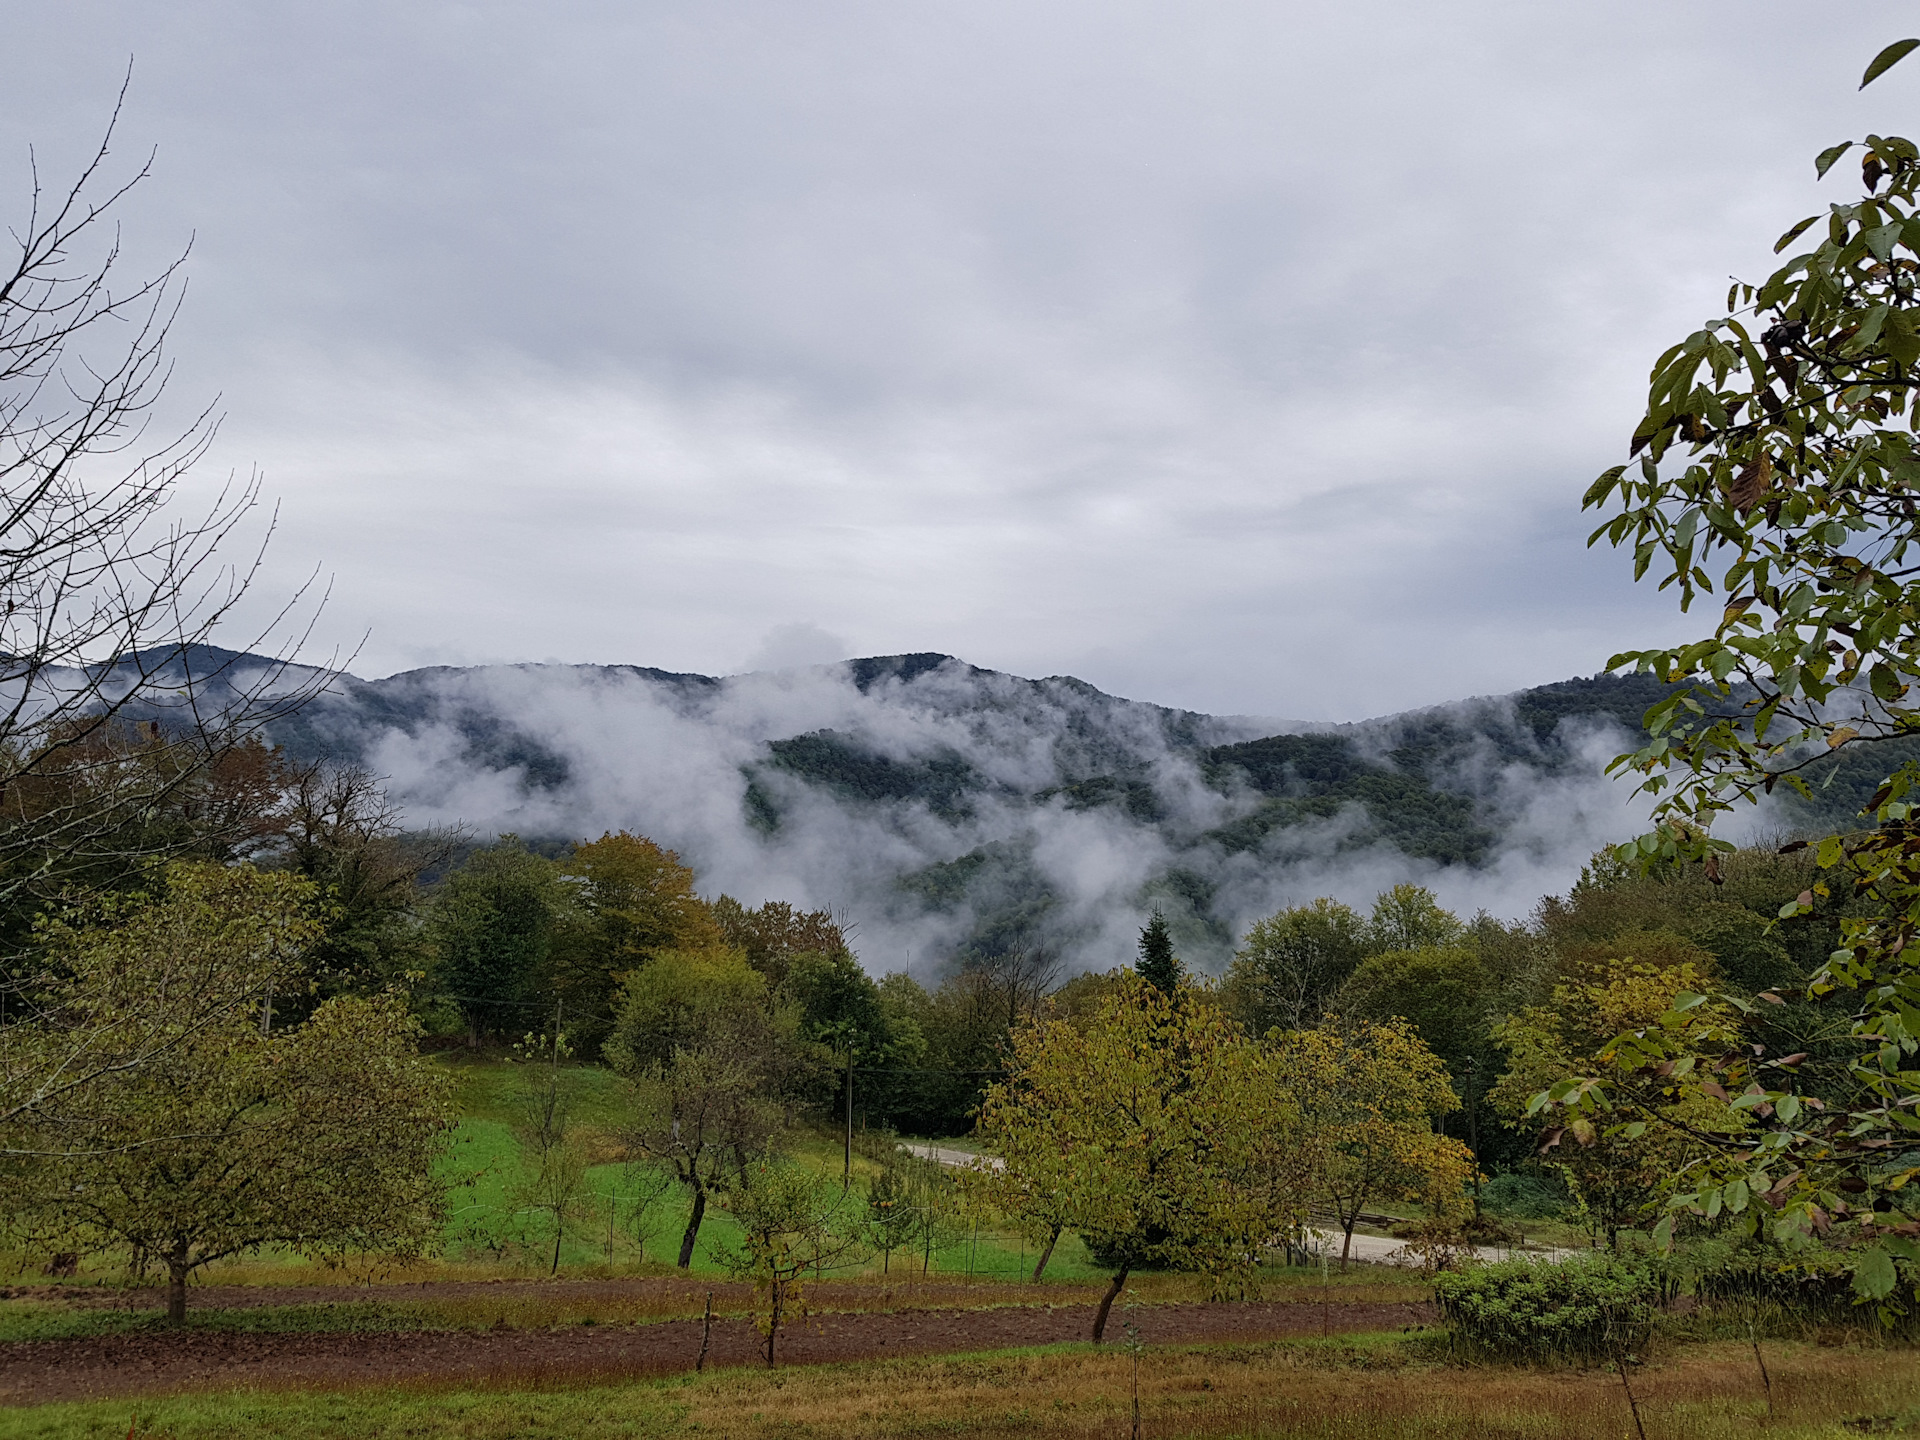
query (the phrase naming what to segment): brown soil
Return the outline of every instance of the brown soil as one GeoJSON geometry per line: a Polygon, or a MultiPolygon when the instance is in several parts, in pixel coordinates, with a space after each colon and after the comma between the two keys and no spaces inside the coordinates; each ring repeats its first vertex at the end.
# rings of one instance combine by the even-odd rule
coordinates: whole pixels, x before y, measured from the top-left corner
{"type": "MultiPolygon", "coordinates": [[[[259,1334],[190,1330],[73,1340],[0,1343],[0,1404],[20,1405],[238,1387],[333,1387],[381,1383],[486,1384],[605,1380],[691,1371],[701,1338],[701,1320],[675,1320],[641,1325],[580,1325],[538,1330],[259,1334]]],[[[1089,1339],[1093,1306],[1073,1304],[855,1314],[817,1314],[780,1332],[777,1355],[782,1364],[808,1364],[1079,1341],[1089,1339]]],[[[1374,1302],[1330,1304],[1258,1302],[1148,1306],[1113,1316],[1107,1337],[1111,1344],[1130,1321],[1148,1343],[1245,1341],[1402,1327],[1431,1319],[1430,1306],[1374,1302]]],[[[764,1364],[763,1341],[747,1319],[715,1319],[709,1366],[764,1364]]],[[[214,1294],[211,1286],[195,1298],[205,1304],[214,1294]]],[[[364,1287],[344,1287],[367,1299],[364,1287]]],[[[403,1287],[415,1293],[442,1287],[403,1287]]]]}

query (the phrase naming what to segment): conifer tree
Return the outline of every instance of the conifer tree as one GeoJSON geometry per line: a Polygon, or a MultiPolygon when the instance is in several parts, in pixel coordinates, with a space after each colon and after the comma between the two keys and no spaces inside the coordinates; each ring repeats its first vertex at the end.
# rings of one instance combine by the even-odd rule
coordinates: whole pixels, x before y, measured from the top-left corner
{"type": "Polygon", "coordinates": [[[1174,953],[1172,940],[1163,914],[1156,909],[1139,936],[1139,959],[1134,967],[1137,974],[1163,994],[1171,997],[1177,992],[1182,972],[1181,963],[1174,953]]]}

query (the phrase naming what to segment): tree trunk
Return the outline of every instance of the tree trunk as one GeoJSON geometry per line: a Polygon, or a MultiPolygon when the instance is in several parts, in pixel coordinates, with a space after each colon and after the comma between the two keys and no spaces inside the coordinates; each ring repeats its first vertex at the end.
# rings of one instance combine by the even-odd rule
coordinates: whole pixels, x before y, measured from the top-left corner
{"type": "Polygon", "coordinates": [[[1106,1324],[1114,1301],[1122,1290],[1130,1270],[1130,1264],[1123,1264],[1113,1278],[1098,1307],[1092,1332],[1092,1341],[1097,1344],[1102,1341],[1106,1324]]]}
{"type": "Polygon", "coordinates": [[[1343,1219],[1344,1240],[1341,1261],[1341,1268],[1343,1272],[1347,1269],[1354,1227],[1357,1223],[1357,1216],[1352,1220],[1343,1219]]]}
{"type": "Polygon", "coordinates": [[[1038,1284],[1062,1231],[1062,1227],[1056,1223],[1052,1228],[1049,1238],[1039,1257],[1032,1274],[1032,1283],[1038,1284]]]}
{"type": "Polygon", "coordinates": [[[770,1285],[770,1316],[767,1336],[766,1357],[769,1368],[775,1365],[775,1345],[782,1317],[782,1304],[784,1296],[784,1281],[776,1276],[770,1285]]]}
{"type": "Polygon", "coordinates": [[[704,1215],[706,1196],[703,1188],[695,1187],[692,1209],[682,1240],[677,1264],[678,1268],[689,1269],[693,1257],[698,1234],[704,1215]]]}
{"type": "Polygon", "coordinates": [[[550,1271],[550,1275],[557,1275],[558,1261],[560,1257],[563,1234],[563,1222],[558,1210],[556,1210],[556,1235],[550,1271]]]}
{"type": "Polygon", "coordinates": [[[176,1325],[184,1323],[187,1303],[186,1287],[189,1271],[188,1260],[188,1244],[184,1239],[176,1242],[168,1258],[167,1314],[169,1323],[176,1325]]]}

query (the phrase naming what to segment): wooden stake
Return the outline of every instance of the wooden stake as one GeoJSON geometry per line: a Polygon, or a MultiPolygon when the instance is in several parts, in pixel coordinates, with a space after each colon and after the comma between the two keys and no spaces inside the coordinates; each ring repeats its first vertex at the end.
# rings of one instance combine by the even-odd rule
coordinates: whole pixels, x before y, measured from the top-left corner
{"type": "Polygon", "coordinates": [[[1774,1405],[1771,1388],[1770,1376],[1765,1365],[1752,1320],[1748,1320],[1747,1326],[1754,1356],[1764,1387],[1769,1418],[1774,1416],[1774,1405]]]}
{"type": "Polygon", "coordinates": [[[1617,1353],[1616,1367],[1622,1381],[1623,1387],[1629,1402],[1630,1410],[1638,1440],[1647,1440],[1636,1399],[1631,1388],[1628,1373],[1629,1365],[1625,1351],[1617,1353]]]}

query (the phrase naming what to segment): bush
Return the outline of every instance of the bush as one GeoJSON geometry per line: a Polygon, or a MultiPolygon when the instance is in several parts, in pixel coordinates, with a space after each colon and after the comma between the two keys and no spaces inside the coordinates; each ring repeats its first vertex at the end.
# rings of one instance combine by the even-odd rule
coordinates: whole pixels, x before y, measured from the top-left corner
{"type": "Polygon", "coordinates": [[[1654,1264],[1602,1254],[1551,1262],[1517,1259],[1434,1277],[1436,1299],[1459,1347],[1487,1357],[1531,1361],[1574,1360],[1615,1357],[1645,1343],[1662,1291],[1662,1278],[1654,1264]]]}
{"type": "Polygon", "coordinates": [[[1552,1219],[1561,1215],[1570,1200],[1563,1185],[1550,1178],[1521,1173],[1503,1173],[1490,1178],[1481,1186],[1480,1199],[1483,1209],[1514,1219],[1529,1220],[1552,1219]]]}

